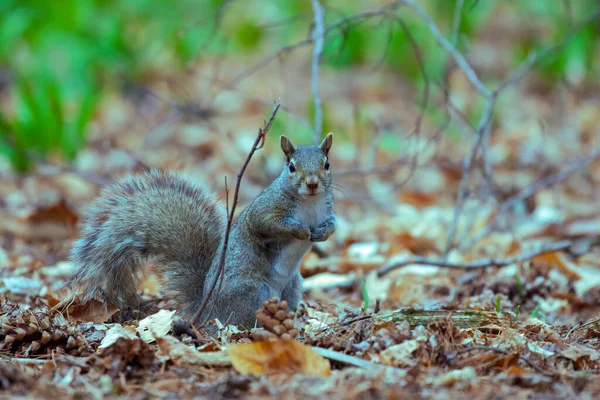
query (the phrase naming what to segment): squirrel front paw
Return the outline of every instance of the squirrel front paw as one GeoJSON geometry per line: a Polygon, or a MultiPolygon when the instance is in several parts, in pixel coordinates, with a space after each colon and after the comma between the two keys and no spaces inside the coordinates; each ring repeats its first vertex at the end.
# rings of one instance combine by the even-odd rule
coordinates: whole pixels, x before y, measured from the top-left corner
{"type": "Polygon", "coordinates": [[[302,240],[312,240],[312,233],[311,229],[307,226],[304,226],[304,227],[296,232],[296,238],[302,240]]]}
{"type": "Polygon", "coordinates": [[[313,242],[321,242],[325,241],[332,235],[335,230],[336,225],[334,221],[329,221],[324,223],[317,227],[311,229],[311,235],[310,240],[313,242]]]}
{"type": "Polygon", "coordinates": [[[327,227],[319,227],[311,229],[311,233],[310,240],[313,242],[322,242],[327,240],[331,234],[331,232],[328,232],[327,227]]]}

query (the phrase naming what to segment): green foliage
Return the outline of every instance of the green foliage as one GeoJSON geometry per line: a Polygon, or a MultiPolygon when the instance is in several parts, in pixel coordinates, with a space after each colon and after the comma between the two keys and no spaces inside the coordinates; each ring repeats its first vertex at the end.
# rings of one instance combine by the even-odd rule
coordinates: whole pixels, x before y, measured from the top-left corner
{"type": "Polygon", "coordinates": [[[19,78],[16,83],[14,92],[15,114],[11,119],[0,114],[0,153],[7,156],[17,170],[23,171],[28,169],[32,158],[44,158],[51,153],[57,153],[67,160],[72,160],[84,143],[86,128],[92,117],[98,100],[97,92],[91,87],[75,96],[69,96],[66,89],[50,74],[33,79],[19,78]]]}
{"type": "Polygon", "coordinates": [[[364,279],[361,279],[361,288],[363,299],[363,309],[364,313],[367,313],[369,306],[369,297],[368,292],[366,288],[366,283],[365,285],[364,279]]]}
{"type": "Polygon", "coordinates": [[[85,141],[85,129],[100,99],[99,95],[108,86],[121,86],[121,81],[140,80],[147,72],[164,65],[179,67],[196,57],[201,50],[209,51],[211,47],[201,46],[213,30],[214,13],[223,0],[179,0],[175,2],[165,2],[157,0],[141,0],[132,2],[124,0],[61,0],[59,4],[33,0],[3,0],[0,5],[0,68],[6,68],[17,78],[10,88],[15,105],[13,113],[1,112],[0,152],[8,157],[17,170],[27,170],[32,159],[43,158],[54,152],[71,161],[85,141]],[[202,7],[206,21],[199,23],[197,14],[189,11],[202,7]]]}
{"type": "Polygon", "coordinates": [[[501,311],[501,301],[500,296],[497,296],[495,307],[495,311],[498,313],[502,312],[501,311]]]}
{"type": "Polygon", "coordinates": [[[539,303],[538,303],[533,311],[530,316],[532,318],[537,318],[541,308],[541,304],[539,303]]]}
{"type": "Polygon", "coordinates": [[[522,306],[518,305],[517,304],[515,311],[515,320],[518,321],[520,312],[520,307],[522,306]]]}

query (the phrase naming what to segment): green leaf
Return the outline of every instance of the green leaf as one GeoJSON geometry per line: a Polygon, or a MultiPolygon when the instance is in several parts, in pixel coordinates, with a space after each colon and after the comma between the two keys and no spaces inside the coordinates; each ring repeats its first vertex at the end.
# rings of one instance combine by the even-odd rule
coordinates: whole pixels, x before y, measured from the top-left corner
{"type": "Polygon", "coordinates": [[[541,307],[541,303],[538,303],[533,311],[530,316],[532,318],[537,318],[538,315],[540,311],[541,307]]]}
{"type": "Polygon", "coordinates": [[[364,279],[361,279],[361,287],[363,299],[363,309],[364,313],[367,313],[369,306],[369,297],[368,292],[366,288],[366,283],[365,285],[364,279]]]}

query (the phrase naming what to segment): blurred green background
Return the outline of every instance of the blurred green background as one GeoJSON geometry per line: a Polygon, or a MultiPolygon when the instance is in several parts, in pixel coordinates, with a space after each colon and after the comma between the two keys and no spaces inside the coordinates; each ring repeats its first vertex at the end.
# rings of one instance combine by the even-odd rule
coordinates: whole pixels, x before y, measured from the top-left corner
{"type": "MultiPolygon", "coordinates": [[[[143,84],[152,80],[153,74],[178,74],[196,61],[220,56],[258,59],[279,48],[307,38],[312,22],[312,8],[309,0],[268,1],[264,0],[58,0],[54,1],[2,0],[0,6],[0,153],[9,158],[15,169],[25,172],[35,161],[55,157],[69,162],[86,143],[86,130],[105,97],[111,93],[126,91],[131,84],[143,84]]],[[[580,84],[598,81],[598,22],[589,24],[572,36],[573,29],[600,5],[596,0],[556,1],[534,0],[464,0],[457,35],[452,36],[457,0],[429,0],[421,2],[445,36],[467,55],[483,27],[500,26],[499,35],[506,33],[511,41],[510,65],[514,68],[532,51],[545,48],[569,37],[568,43],[534,66],[536,76],[548,86],[575,75],[580,84]]],[[[345,24],[326,37],[323,55],[323,68],[346,69],[358,66],[374,66],[398,73],[419,89],[425,83],[409,38],[399,21],[389,18],[380,18],[357,24],[345,24]]],[[[423,53],[426,72],[432,81],[441,81],[449,56],[435,42],[428,28],[413,11],[401,7],[396,11],[423,53]]],[[[383,6],[389,1],[323,1],[327,23],[383,6]]],[[[501,76],[482,76],[483,82],[499,82],[501,76]]]]}

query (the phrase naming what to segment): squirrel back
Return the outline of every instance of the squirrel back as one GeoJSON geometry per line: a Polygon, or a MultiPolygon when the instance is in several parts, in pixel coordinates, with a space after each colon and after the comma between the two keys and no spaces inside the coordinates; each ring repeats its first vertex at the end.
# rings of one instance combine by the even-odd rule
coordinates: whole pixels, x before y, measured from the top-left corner
{"type": "Polygon", "coordinates": [[[140,301],[137,290],[144,266],[148,264],[160,266],[166,273],[166,290],[181,303],[187,304],[200,302],[205,278],[224,234],[226,219],[224,206],[211,191],[175,173],[155,170],[125,178],[106,188],[87,213],[80,238],[73,246],[71,257],[76,267],[71,282],[83,296],[83,301],[96,297],[118,308],[139,306],[140,301]]]}

